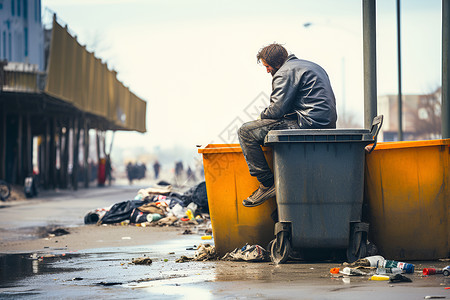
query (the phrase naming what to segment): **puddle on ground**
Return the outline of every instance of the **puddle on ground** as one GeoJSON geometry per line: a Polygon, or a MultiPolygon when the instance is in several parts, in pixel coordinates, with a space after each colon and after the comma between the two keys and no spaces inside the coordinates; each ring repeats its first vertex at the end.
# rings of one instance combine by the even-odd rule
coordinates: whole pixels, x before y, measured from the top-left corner
{"type": "Polygon", "coordinates": [[[15,282],[31,276],[43,274],[55,274],[73,271],[80,271],[73,268],[66,268],[56,267],[55,264],[58,260],[69,260],[77,257],[81,255],[71,253],[49,254],[27,253],[25,254],[14,254],[0,255],[0,287],[3,288],[9,286],[13,286],[15,282]]]}
{"type": "MultiPolygon", "coordinates": [[[[172,293],[172,287],[191,283],[208,281],[213,279],[213,268],[207,267],[215,262],[201,263],[197,262],[189,263],[174,263],[181,255],[194,256],[195,250],[187,250],[203,242],[198,235],[187,235],[171,241],[147,246],[129,247],[117,247],[93,249],[74,252],[68,252],[62,248],[58,249],[54,248],[44,252],[0,255],[0,298],[26,296],[34,295],[39,298],[55,298],[88,297],[100,292],[105,298],[109,293],[111,297],[129,299],[131,290],[133,290],[133,298],[147,298],[152,295],[172,293]],[[136,265],[131,263],[134,258],[148,257],[152,259],[151,265],[136,265]],[[147,288],[149,287],[160,287],[153,290],[147,288]]],[[[201,289],[195,289],[198,293],[202,294],[201,289]]]]}

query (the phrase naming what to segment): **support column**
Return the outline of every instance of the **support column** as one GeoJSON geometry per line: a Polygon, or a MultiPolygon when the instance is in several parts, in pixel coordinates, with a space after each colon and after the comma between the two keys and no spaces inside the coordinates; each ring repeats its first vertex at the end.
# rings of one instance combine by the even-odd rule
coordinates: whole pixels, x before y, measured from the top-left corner
{"type": "Polygon", "coordinates": [[[22,184],[24,183],[23,170],[23,115],[20,111],[18,114],[17,121],[17,152],[18,153],[12,154],[16,156],[17,160],[17,165],[15,166],[17,169],[17,180],[16,184],[22,184]]]}
{"type": "Polygon", "coordinates": [[[84,121],[84,187],[87,188],[89,187],[90,177],[90,171],[88,157],[89,159],[89,126],[88,121],[86,118],[84,121]]]}
{"type": "Polygon", "coordinates": [[[450,1],[446,0],[442,0],[442,104],[441,108],[442,116],[442,138],[445,139],[450,138],[450,77],[448,71],[449,71],[450,63],[449,55],[450,49],[450,1]]]}
{"type": "Polygon", "coordinates": [[[27,114],[26,119],[26,157],[27,155],[26,164],[26,175],[24,176],[32,176],[33,172],[33,139],[31,127],[31,118],[29,114],[27,114]]]}
{"type": "Polygon", "coordinates": [[[0,127],[1,133],[0,138],[1,136],[0,145],[0,160],[1,158],[0,165],[0,179],[6,179],[6,114],[3,102],[2,104],[0,104],[2,106],[0,122],[1,122],[1,126],[0,127]]]}
{"type": "Polygon", "coordinates": [[[79,145],[80,137],[81,125],[81,121],[79,116],[75,116],[74,131],[74,140],[73,163],[72,180],[73,188],[74,190],[78,190],[78,185],[79,165],[79,145]]]}
{"type": "Polygon", "coordinates": [[[44,185],[45,189],[48,189],[50,185],[50,121],[47,117],[46,122],[46,129],[43,142],[44,146],[44,159],[43,164],[44,166],[43,170],[44,180],[44,185]]]}
{"type": "Polygon", "coordinates": [[[376,51],[376,0],[363,0],[363,45],[364,67],[364,122],[365,128],[370,129],[371,127],[373,118],[377,115],[377,96],[376,51]]]}
{"type": "Polygon", "coordinates": [[[63,187],[68,189],[69,181],[68,167],[69,163],[69,142],[70,132],[71,126],[69,125],[70,121],[70,120],[66,122],[66,123],[64,135],[64,142],[63,153],[61,161],[61,173],[63,176],[63,187]]]}

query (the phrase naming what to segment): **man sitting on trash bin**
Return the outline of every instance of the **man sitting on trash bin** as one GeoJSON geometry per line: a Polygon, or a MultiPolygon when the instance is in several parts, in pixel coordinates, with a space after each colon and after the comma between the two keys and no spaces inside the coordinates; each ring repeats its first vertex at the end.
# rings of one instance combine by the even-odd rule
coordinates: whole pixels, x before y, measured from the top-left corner
{"type": "Polygon", "coordinates": [[[266,69],[272,76],[272,89],[269,106],[262,111],[258,120],[248,122],[242,125],[238,131],[239,141],[251,175],[256,177],[260,183],[259,188],[242,203],[247,207],[252,207],[260,205],[268,199],[275,196],[274,176],[268,165],[261,148],[264,142],[265,137],[270,130],[295,129],[313,129],[336,128],[336,122],[337,118],[335,97],[327,74],[323,68],[313,62],[299,59],[293,54],[289,55],[285,48],[281,44],[273,43],[261,49],[257,55],[257,61],[262,63],[266,69]]]}

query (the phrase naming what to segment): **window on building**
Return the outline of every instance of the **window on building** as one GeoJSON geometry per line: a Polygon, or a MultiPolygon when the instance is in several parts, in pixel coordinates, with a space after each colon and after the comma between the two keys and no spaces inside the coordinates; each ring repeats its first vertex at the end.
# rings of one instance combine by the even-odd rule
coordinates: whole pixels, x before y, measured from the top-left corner
{"type": "Polygon", "coordinates": [[[13,17],[15,14],[15,0],[11,0],[11,13],[13,17]]]}
{"type": "Polygon", "coordinates": [[[28,1],[26,0],[24,0],[23,7],[23,15],[26,20],[28,17],[28,1]]]}
{"type": "Polygon", "coordinates": [[[24,53],[25,57],[28,57],[28,28],[24,28],[24,53]]]}
{"type": "Polygon", "coordinates": [[[12,38],[11,33],[8,33],[8,60],[11,61],[12,59],[12,38]]]}
{"type": "Polygon", "coordinates": [[[21,14],[21,1],[23,0],[17,0],[17,15],[20,16],[21,14]]]}
{"type": "Polygon", "coordinates": [[[3,35],[3,55],[2,57],[6,59],[6,54],[7,56],[6,51],[6,33],[4,30],[3,35]]]}
{"type": "Polygon", "coordinates": [[[38,15],[39,14],[38,7],[38,0],[34,0],[34,18],[37,23],[38,19],[38,15]]]}

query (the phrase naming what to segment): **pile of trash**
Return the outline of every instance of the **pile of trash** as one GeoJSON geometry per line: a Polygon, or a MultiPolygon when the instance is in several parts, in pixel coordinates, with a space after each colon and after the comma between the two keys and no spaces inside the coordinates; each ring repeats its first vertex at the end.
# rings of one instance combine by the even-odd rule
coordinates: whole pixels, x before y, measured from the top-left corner
{"type": "Polygon", "coordinates": [[[205,182],[202,182],[182,194],[174,192],[171,185],[161,181],[158,186],[139,190],[133,200],[129,200],[117,203],[105,208],[98,208],[87,213],[84,218],[84,224],[139,224],[143,226],[175,226],[180,225],[180,221],[185,224],[196,225],[203,222],[209,218],[209,212],[207,195],[205,182]]]}
{"type": "Polygon", "coordinates": [[[236,249],[226,254],[220,258],[216,252],[214,245],[206,244],[200,244],[197,249],[193,257],[182,256],[175,261],[178,263],[193,261],[223,260],[226,261],[237,261],[260,262],[265,262],[270,261],[269,253],[262,247],[258,245],[249,245],[247,244],[240,248],[236,248],[236,249]]]}
{"type": "Polygon", "coordinates": [[[330,273],[335,275],[354,276],[370,276],[369,280],[382,281],[388,281],[392,283],[401,282],[412,282],[411,278],[401,274],[413,274],[415,266],[412,264],[392,260],[388,260],[378,254],[374,256],[371,256],[360,259],[352,263],[344,263],[342,268],[331,268],[330,273]]]}

